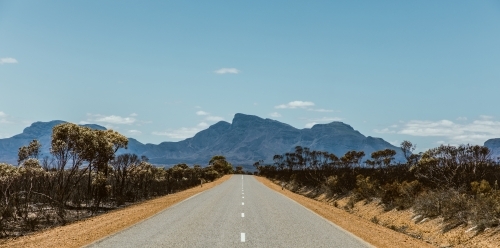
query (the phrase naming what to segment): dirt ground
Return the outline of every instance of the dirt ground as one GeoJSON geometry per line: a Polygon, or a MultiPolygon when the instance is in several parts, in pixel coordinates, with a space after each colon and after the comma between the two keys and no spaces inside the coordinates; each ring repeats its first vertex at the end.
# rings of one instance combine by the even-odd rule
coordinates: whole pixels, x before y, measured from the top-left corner
{"type": "Polygon", "coordinates": [[[80,247],[91,243],[128,227],[152,216],[167,208],[188,198],[203,191],[214,187],[229,179],[232,175],[227,175],[213,182],[204,184],[203,187],[195,187],[184,191],[135,204],[122,209],[115,210],[108,213],[93,217],[63,226],[37,232],[33,234],[22,237],[8,239],[0,242],[0,247],[80,247]]]}
{"type": "Polygon", "coordinates": [[[265,178],[261,177],[255,177],[262,183],[272,189],[288,197],[346,230],[361,238],[367,242],[377,247],[431,247],[436,247],[423,241],[419,240],[385,227],[375,224],[370,221],[349,213],[326,203],[309,198],[305,196],[294,193],[288,190],[282,190],[280,186],[265,178]]]}

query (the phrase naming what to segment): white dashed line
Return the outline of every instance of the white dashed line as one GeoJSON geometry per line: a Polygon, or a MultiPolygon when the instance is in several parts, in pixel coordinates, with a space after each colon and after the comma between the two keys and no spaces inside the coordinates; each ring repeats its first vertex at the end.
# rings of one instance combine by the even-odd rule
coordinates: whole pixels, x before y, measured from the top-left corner
{"type": "Polygon", "coordinates": [[[241,197],[244,198],[244,197],[245,196],[241,197]]]}
{"type": "Polygon", "coordinates": [[[241,242],[245,242],[245,233],[241,233],[241,242]]]}
{"type": "Polygon", "coordinates": [[[244,202],[242,202],[242,205],[244,205],[244,202]]]}
{"type": "Polygon", "coordinates": [[[241,213],[241,217],[244,217],[244,213],[241,213]]]}

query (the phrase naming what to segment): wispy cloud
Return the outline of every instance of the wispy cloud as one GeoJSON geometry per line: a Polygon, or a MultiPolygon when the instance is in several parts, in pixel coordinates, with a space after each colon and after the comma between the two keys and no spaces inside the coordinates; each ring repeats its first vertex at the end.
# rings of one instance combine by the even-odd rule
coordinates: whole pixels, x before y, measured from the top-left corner
{"type": "Polygon", "coordinates": [[[132,135],[140,135],[143,133],[141,131],[137,130],[128,130],[127,132],[132,135]]]}
{"type": "Polygon", "coordinates": [[[134,113],[129,116],[125,117],[124,117],[116,115],[111,115],[107,116],[99,114],[87,114],[87,120],[83,121],[79,123],[86,124],[90,123],[111,124],[126,124],[128,125],[133,124],[138,120],[134,117],[138,115],[134,113]]]}
{"type": "Polygon", "coordinates": [[[311,128],[315,125],[319,123],[316,122],[309,122],[311,123],[306,123],[304,127],[307,128],[311,128]]]}
{"type": "Polygon", "coordinates": [[[12,122],[8,120],[8,116],[5,112],[1,111],[0,112],[0,124],[8,124],[12,123],[12,122]]]}
{"type": "Polygon", "coordinates": [[[268,114],[272,117],[277,118],[279,118],[283,116],[281,114],[277,112],[273,112],[273,113],[268,114]]]}
{"type": "Polygon", "coordinates": [[[480,116],[480,118],[468,123],[462,123],[466,120],[461,120],[459,124],[449,120],[427,121],[429,120],[413,120],[406,122],[398,126],[381,129],[375,129],[374,132],[381,133],[394,133],[414,136],[427,137],[442,137],[446,139],[439,142],[454,144],[461,144],[465,143],[480,144],[487,140],[487,139],[500,137],[500,121],[496,121],[492,116],[480,116]]]}
{"type": "Polygon", "coordinates": [[[219,74],[237,74],[241,72],[241,71],[235,68],[223,68],[219,69],[215,71],[214,72],[214,73],[219,74]]]}
{"type": "Polygon", "coordinates": [[[4,58],[0,58],[0,65],[3,64],[16,64],[19,62],[14,58],[6,57],[4,58]]]}
{"type": "Polygon", "coordinates": [[[202,116],[209,115],[209,113],[204,111],[200,111],[202,110],[198,111],[197,110],[196,115],[198,115],[202,116]]]}
{"type": "Polygon", "coordinates": [[[311,107],[315,105],[313,102],[305,101],[293,101],[286,104],[281,104],[274,107],[277,109],[290,109],[303,108],[311,107]]]}
{"type": "Polygon", "coordinates": [[[217,122],[220,121],[224,120],[224,118],[217,116],[210,116],[212,115],[208,116],[204,119],[207,121],[217,122]]]}
{"type": "Polygon", "coordinates": [[[166,136],[172,139],[176,139],[176,140],[189,138],[194,136],[197,133],[202,130],[207,128],[209,125],[205,122],[200,122],[197,126],[193,127],[182,127],[178,129],[163,131],[165,132],[152,132],[153,135],[166,136]]]}
{"type": "Polygon", "coordinates": [[[224,120],[224,118],[223,117],[215,116],[211,115],[210,113],[205,111],[200,110],[196,112],[196,115],[203,116],[207,116],[204,119],[204,121],[216,122],[224,120]]]}

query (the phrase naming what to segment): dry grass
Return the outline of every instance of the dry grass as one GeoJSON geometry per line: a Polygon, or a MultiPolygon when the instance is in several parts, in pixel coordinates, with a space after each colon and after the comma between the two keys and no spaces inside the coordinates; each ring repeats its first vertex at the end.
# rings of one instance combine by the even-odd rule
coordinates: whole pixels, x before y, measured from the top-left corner
{"type": "Polygon", "coordinates": [[[392,229],[381,226],[376,224],[371,221],[349,213],[325,202],[318,201],[292,192],[288,190],[281,190],[281,187],[275,184],[271,181],[262,177],[255,177],[262,183],[272,189],[290,198],[316,213],[371,244],[377,247],[435,247],[432,245],[420,240],[416,239],[392,229]]]}
{"type": "Polygon", "coordinates": [[[204,184],[203,187],[196,187],[180,192],[139,203],[130,206],[122,209],[112,211],[108,213],[83,220],[67,225],[37,232],[27,236],[4,240],[0,243],[0,247],[80,247],[88,244],[124,229],[152,216],[169,207],[203,191],[214,187],[229,179],[232,175],[227,175],[213,182],[204,184]]]}

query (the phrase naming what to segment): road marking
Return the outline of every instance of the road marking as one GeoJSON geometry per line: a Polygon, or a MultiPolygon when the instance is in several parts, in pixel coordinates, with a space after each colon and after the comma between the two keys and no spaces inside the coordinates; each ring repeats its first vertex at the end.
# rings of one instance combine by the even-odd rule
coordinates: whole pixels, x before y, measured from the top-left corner
{"type": "Polygon", "coordinates": [[[245,196],[241,197],[244,198],[244,197],[245,196]]]}
{"type": "Polygon", "coordinates": [[[244,217],[244,213],[241,213],[241,217],[244,217]]]}
{"type": "Polygon", "coordinates": [[[244,194],[243,192],[242,194],[244,194]]]}
{"type": "Polygon", "coordinates": [[[242,202],[242,205],[244,205],[244,202],[242,202]]]}
{"type": "Polygon", "coordinates": [[[245,233],[241,233],[241,242],[245,242],[245,233]]]}

